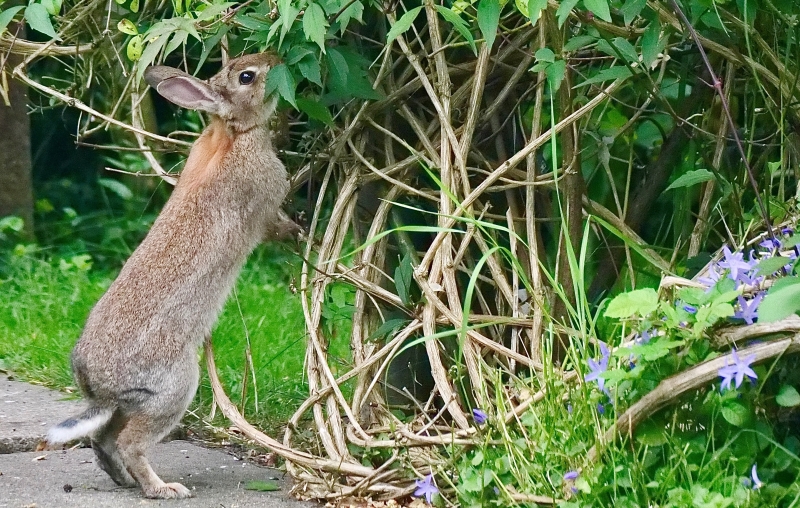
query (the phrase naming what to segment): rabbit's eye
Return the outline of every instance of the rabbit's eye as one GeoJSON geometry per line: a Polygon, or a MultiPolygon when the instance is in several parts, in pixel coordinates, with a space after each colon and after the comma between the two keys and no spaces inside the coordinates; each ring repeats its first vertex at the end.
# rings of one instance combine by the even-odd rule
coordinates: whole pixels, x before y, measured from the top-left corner
{"type": "Polygon", "coordinates": [[[239,80],[240,84],[245,85],[247,85],[253,82],[255,78],[255,73],[251,71],[242,71],[239,76],[239,80]]]}

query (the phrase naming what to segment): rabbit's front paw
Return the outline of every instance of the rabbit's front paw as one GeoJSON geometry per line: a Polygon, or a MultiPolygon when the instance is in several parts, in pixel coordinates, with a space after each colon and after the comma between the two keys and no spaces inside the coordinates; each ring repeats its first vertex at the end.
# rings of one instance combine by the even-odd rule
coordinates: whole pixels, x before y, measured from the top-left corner
{"type": "Polygon", "coordinates": [[[180,483],[166,483],[161,486],[145,491],[145,497],[160,499],[176,499],[192,497],[191,491],[180,483]]]}

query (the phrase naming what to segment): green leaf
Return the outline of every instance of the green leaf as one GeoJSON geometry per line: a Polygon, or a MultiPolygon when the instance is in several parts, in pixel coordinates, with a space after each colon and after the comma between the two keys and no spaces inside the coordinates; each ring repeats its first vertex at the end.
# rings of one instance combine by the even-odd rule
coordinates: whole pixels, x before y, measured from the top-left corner
{"type": "Polygon", "coordinates": [[[300,97],[296,100],[298,109],[307,114],[311,118],[322,122],[328,125],[333,125],[333,119],[327,107],[315,100],[300,97]]]}
{"type": "Polygon", "coordinates": [[[610,318],[627,318],[637,314],[644,317],[657,309],[658,305],[658,296],[655,290],[651,288],[631,291],[617,295],[609,304],[604,315],[610,318]]]}
{"type": "Polygon", "coordinates": [[[528,17],[534,26],[541,16],[541,11],[547,8],[547,0],[516,0],[516,4],[521,13],[522,13],[528,17]]]}
{"type": "Polygon", "coordinates": [[[783,407],[794,407],[800,405],[800,394],[793,386],[789,385],[784,385],[780,387],[780,388],[776,397],[777,404],[783,407]]]}
{"type": "Polygon", "coordinates": [[[16,6],[8,8],[0,13],[0,34],[2,34],[18,12],[24,8],[24,6],[16,6]]]}
{"type": "Polygon", "coordinates": [[[441,5],[436,4],[435,7],[437,11],[441,14],[446,21],[450,23],[463,38],[468,41],[473,52],[473,53],[477,54],[474,38],[466,23],[457,13],[450,9],[441,5]]]}
{"type": "Polygon", "coordinates": [[[287,65],[291,66],[296,64],[305,58],[310,55],[312,56],[316,53],[307,45],[300,45],[291,47],[285,56],[284,56],[283,60],[287,65]]]}
{"type": "Polygon", "coordinates": [[[792,262],[789,258],[778,256],[774,256],[774,257],[763,259],[756,265],[757,271],[757,275],[764,275],[768,276],[773,274],[792,262]]]}
{"type": "Polygon", "coordinates": [[[297,65],[297,67],[303,77],[319,86],[322,86],[321,73],[320,65],[316,58],[312,53],[301,60],[297,65]]]}
{"type": "Polygon", "coordinates": [[[621,37],[615,37],[611,42],[616,51],[613,56],[618,56],[617,53],[628,63],[638,63],[638,54],[635,48],[628,40],[621,37]]]}
{"type": "Polygon", "coordinates": [[[745,406],[738,402],[733,400],[727,400],[722,404],[721,412],[724,419],[734,426],[739,427],[746,425],[750,418],[750,412],[745,406]]]}
{"type": "Polygon", "coordinates": [[[563,0],[560,4],[556,12],[557,23],[559,28],[561,28],[567,20],[570,13],[575,7],[579,0],[563,0]]]}
{"type": "Polygon", "coordinates": [[[273,94],[277,91],[283,99],[290,103],[293,107],[297,108],[297,104],[295,98],[296,82],[288,67],[283,63],[271,68],[267,76],[265,91],[265,96],[269,96],[273,94]]]}
{"type": "MultiPolygon", "coordinates": [[[[139,81],[141,79],[146,67],[153,64],[161,51],[168,41],[169,35],[174,28],[168,29],[165,27],[160,35],[153,37],[149,32],[144,36],[144,40],[148,42],[137,62],[137,73],[136,80],[139,81]]],[[[157,25],[153,25],[152,30],[157,25]]]]}
{"type": "Polygon", "coordinates": [[[782,279],[795,279],[791,285],[785,286],[778,286],[777,291],[775,285],[770,289],[766,297],[763,299],[758,308],[759,323],[768,323],[778,321],[794,314],[800,311],[800,284],[796,277],[782,279]]]}
{"type": "Polygon", "coordinates": [[[303,31],[307,39],[317,44],[322,52],[325,53],[325,37],[328,25],[323,8],[317,3],[310,3],[306,9],[302,21],[303,31]]]}
{"type": "Polygon", "coordinates": [[[119,31],[128,35],[138,35],[138,30],[134,23],[127,19],[123,19],[118,22],[117,27],[119,31]]]}
{"type": "Polygon", "coordinates": [[[576,88],[596,83],[601,83],[610,80],[624,79],[633,75],[631,69],[626,66],[612,66],[612,67],[604,69],[600,71],[592,77],[578,84],[576,88]]]}
{"type": "Polygon", "coordinates": [[[547,66],[545,70],[549,85],[553,92],[557,91],[560,87],[566,72],[566,60],[558,60],[547,66]]]}
{"type": "Polygon", "coordinates": [[[589,35],[579,35],[569,39],[564,45],[562,49],[562,53],[567,53],[586,48],[597,41],[596,37],[589,35]]]}
{"type": "Polygon", "coordinates": [[[693,287],[685,287],[678,290],[678,298],[686,303],[696,306],[703,305],[709,301],[709,294],[702,289],[693,287]]]}
{"type": "Polygon", "coordinates": [[[487,46],[491,48],[496,38],[499,21],[502,8],[499,0],[480,0],[477,11],[477,19],[479,28],[487,46]]]}
{"type": "Polygon", "coordinates": [[[122,199],[125,200],[131,199],[133,195],[132,191],[126,186],[124,184],[117,180],[106,178],[98,178],[98,184],[103,187],[107,189],[122,199]]]}
{"type": "Polygon", "coordinates": [[[667,443],[667,439],[665,435],[665,428],[669,427],[663,422],[654,423],[648,419],[636,428],[635,437],[636,441],[642,445],[654,447],[661,446],[667,443]]]}
{"type": "Polygon", "coordinates": [[[216,48],[219,43],[227,33],[230,27],[228,24],[222,24],[216,33],[204,41],[203,49],[198,60],[197,69],[200,69],[210,54],[213,48],[216,48]]]}
{"type": "Polygon", "coordinates": [[[276,491],[280,490],[280,486],[275,482],[269,481],[264,481],[254,480],[247,483],[245,487],[246,490],[265,492],[276,491]]]}
{"type": "Polygon", "coordinates": [[[535,58],[537,62],[547,62],[551,63],[555,61],[555,54],[550,48],[544,47],[536,51],[535,58]]]}
{"type": "Polygon", "coordinates": [[[49,15],[54,16],[60,13],[61,8],[62,4],[62,0],[41,0],[41,4],[45,7],[49,15]]]}
{"type": "Polygon", "coordinates": [[[164,56],[168,55],[180,47],[184,45],[189,37],[189,32],[178,30],[172,37],[167,45],[164,49],[164,56]]]}
{"type": "Polygon", "coordinates": [[[25,9],[24,18],[31,28],[53,39],[61,40],[55,31],[48,13],[46,9],[42,4],[36,3],[30,3],[25,9]]]}
{"type": "Polygon", "coordinates": [[[292,4],[291,0],[278,0],[278,8],[280,16],[274,26],[280,27],[279,46],[281,45],[285,37],[289,32],[300,10],[292,4]]]}
{"type": "Polygon", "coordinates": [[[386,338],[390,338],[402,327],[409,323],[409,320],[404,318],[396,318],[394,319],[390,319],[386,321],[368,337],[368,340],[374,341],[374,340],[386,338]]]}
{"type": "Polygon", "coordinates": [[[129,60],[133,62],[137,61],[141,58],[143,49],[143,39],[142,35],[136,35],[130,39],[126,47],[126,55],[129,60]]]}
{"type": "Polygon", "coordinates": [[[654,19],[647,27],[642,37],[642,61],[646,68],[650,68],[658,57],[658,54],[662,52],[665,46],[666,39],[661,38],[661,25],[657,19],[654,19]]]}
{"type": "Polygon", "coordinates": [[[178,48],[185,44],[188,38],[189,33],[183,30],[178,30],[172,37],[168,44],[165,46],[164,53],[165,56],[170,54],[178,48]]]}
{"type": "Polygon", "coordinates": [[[623,18],[625,26],[629,26],[633,20],[635,18],[640,15],[641,12],[646,4],[646,0],[627,0],[620,9],[620,11],[623,15],[623,18]]]}
{"type": "Polygon", "coordinates": [[[329,75],[331,80],[331,86],[338,89],[346,90],[347,86],[347,80],[349,68],[346,60],[342,53],[336,49],[330,48],[326,55],[327,59],[329,75]]]}
{"type": "Polygon", "coordinates": [[[235,2],[225,2],[223,3],[210,5],[204,4],[199,5],[205,7],[197,13],[196,21],[206,21],[213,20],[226,11],[226,10],[235,5],[235,2]]]}
{"type": "Polygon", "coordinates": [[[0,232],[7,231],[21,232],[24,227],[24,221],[21,217],[15,216],[8,216],[0,218],[0,232]]]}
{"type": "Polygon", "coordinates": [[[406,32],[412,25],[422,8],[421,6],[412,9],[403,14],[392,26],[387,35],[387,39],[386,44],[388,45],[400,35],[406,32]]]}
{"type": "Polygon", "coordinates": [[[608,0],[584,0],[584,4],[586,8],[590,11],[596,16],[602,20],[610,23],[612,21],[609,8],[608,0]]]}
{"type": "Polygon", "coordinates": [[[138,13],[140,5],[140,0],[131,0],[131,2],[129,6],[129,9],[134,13],[138,13]]]}
{"type": "Polygon", "coordinates": [[[411,264],[411,258],[407,253],[401,261],[397,268],[395,269],[394,278],[397,293],[404,305],[408,306],[410,303],[410,289],[413,276],[413,268],[411,264]]]}
{"type": "Polygon", "coordinates": [[[363,66],[368,65],[368,61],[361,55],[344,46],[340,46],[336,48],[329,48],[326,55],[328,62],[328,68],[330,79],[330,86],[332,91],[346,99],[354,97],[369,99],[380,99],[383,95],[374,90],[363,66]]]}
{"type": "Polygon", "coordinates": [[[664,192],[672,189],[688,187],[707,181],[715,179],[715,175],[707,169],[699,169],[695,170],[689,171],[679,177],[671,184],[666,188],[664,192]]]}
{"type": "Polygon", "coordinates": [[[359,1],[354,1],[340,13],[335,22],[338,25],[340,34],[344,34],[347,27],[353,18],[363,24],[363,17],[364,5],[359,1]]]}

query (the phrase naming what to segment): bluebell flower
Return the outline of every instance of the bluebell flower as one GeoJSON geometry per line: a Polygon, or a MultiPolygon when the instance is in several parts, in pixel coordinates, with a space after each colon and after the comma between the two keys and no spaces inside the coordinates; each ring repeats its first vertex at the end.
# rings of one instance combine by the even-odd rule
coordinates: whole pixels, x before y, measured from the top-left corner
{"type": "Polygon", "coordinates": [[[439,493],[439,489],[435,485],[433,481],[433,475],[429,474],[423,479],[415,479],[416,489],[413,494],[416,497],[422,497],[424,496],[428,504],[432,503],[433,495],[439,493]]]}
{"type": "Polygon", "coordinates": [[[488,419],[487,414],[483,410],[479,409],[472,409],[472,415],[474,420],[477,425],[481,425],[485,424],[488,419]]]}
{"type": "Polygon", "coordinates": [[[761,247],[771,252],[780,249],[781,245],[781,241],[776,238],[775,239],[771,238],[768,238],[757,244],[761,247]]]}
{"type": "Polygon", "coordinates": [[[740,359],[736,350],[732,350],[732,354],[733,364],[724,366],[718,370],[718,375],[723,378],[721,382],[721,390],[726,390],[731,389],[731,382],[735,381],[735,388],[739,389],[746,375],[753,383],[757,379],[757,375],[749,365],[755,360],[755,355],[751,355],[744,359],[740,359]]]}
{"type": "Polygon", "coordinates": [[[755,276],[756,271],[753,270],[748,272],[741,271],[735,280],[737,288],[743,286],[756,286],[761,284],[765,280],[765,276],[755,276]]]}
{"type": "Polygon", "coordinates": [[[609,393],[605,386],[605,381],[601,375],[607,370],[610,356],[610,352],[607,346],[602,342],[600,342],[601,356],[600,360],[596,362],[593,358],[588,360],[588,364],[590,369],[590,373],[586,375],[584,379],[588,382],[597,380],[598,388],[608,394],[609,393]]]}
{"type": "Polygon", "coordinates": [[[717,264],[722,268],[731,270],[729,276],[732,280],[737,280],[741,271],[745,271],[746,272],[752,269],[752,265],[746,261],[744,259],[743,253],[739,252],[732,252],[726,244],[722,249],[723,251],[724,259],[717,264]]]}
{"type": "Polygon", "coordinates": [[[689,304],[684,304],[682,308],[687,312],[690,314],[694,314],[697,312],[698,308],[689,304]]]}
{"type": "Polygon", "coordinates": [[[570,481],[575,480],[579,476],[579,472],[574,470],[573,471],[566,472],[563,477],[565,481],[566,480],[570,481]]]}
{"type": "Polygon", "coordinates": [[[598,413],[602,415],[603,414],[605,413],[605,407],[602,403],[598,403],[597,405],[597,409],[598,413]]]}
{"type": "Polygon", "coordinates": [[[742,296],[738,296],[738,304],[740,309],[735,311],[734,318],[743,319],[748,325],[752,325],[758,318],[758,307],[764,296],[764,292],[759,292],[750,300],[745,300],[742,296]]]}
{"type": "Polygon", "coordinates": [[[712,263],[709,267],[707,276],[698,278],[697,281],[703,285],[707,288],[706,292],[710,291],[722,277],[722,275],[718,265],[716,263],[712,263]]]}
{"type": "Polygon", "coordinates": [[[752,487],[753,490],[757,490],[761,488],[764,484],[763,483],[759,478],[757,474],[756,464],[755,463],[752,467],[751,473],[752,487]]]}
{"type": "Polygon", "coordinates": [[[649,343],[652,338],[657,334],[656,330],[646,330],[636,335],[633,342],[637,345],[643,345],[649,343]]]}

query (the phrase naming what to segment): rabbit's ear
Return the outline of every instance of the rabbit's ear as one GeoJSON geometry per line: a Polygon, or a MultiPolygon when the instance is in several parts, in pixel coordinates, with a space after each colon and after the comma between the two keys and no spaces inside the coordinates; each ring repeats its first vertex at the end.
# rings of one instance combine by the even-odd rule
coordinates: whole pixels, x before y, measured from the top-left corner
{"type": "Polygon", "coordinates": [[[151,87],[155,88],[158,93],[171,102],[184,108],[203,111],[214,114],[218,113],[219,107],[222,97],[217,93],[206,83],[186,73],[174,68],[161,66],[147,68],[144,74],[145,79],[151,87]]]}

